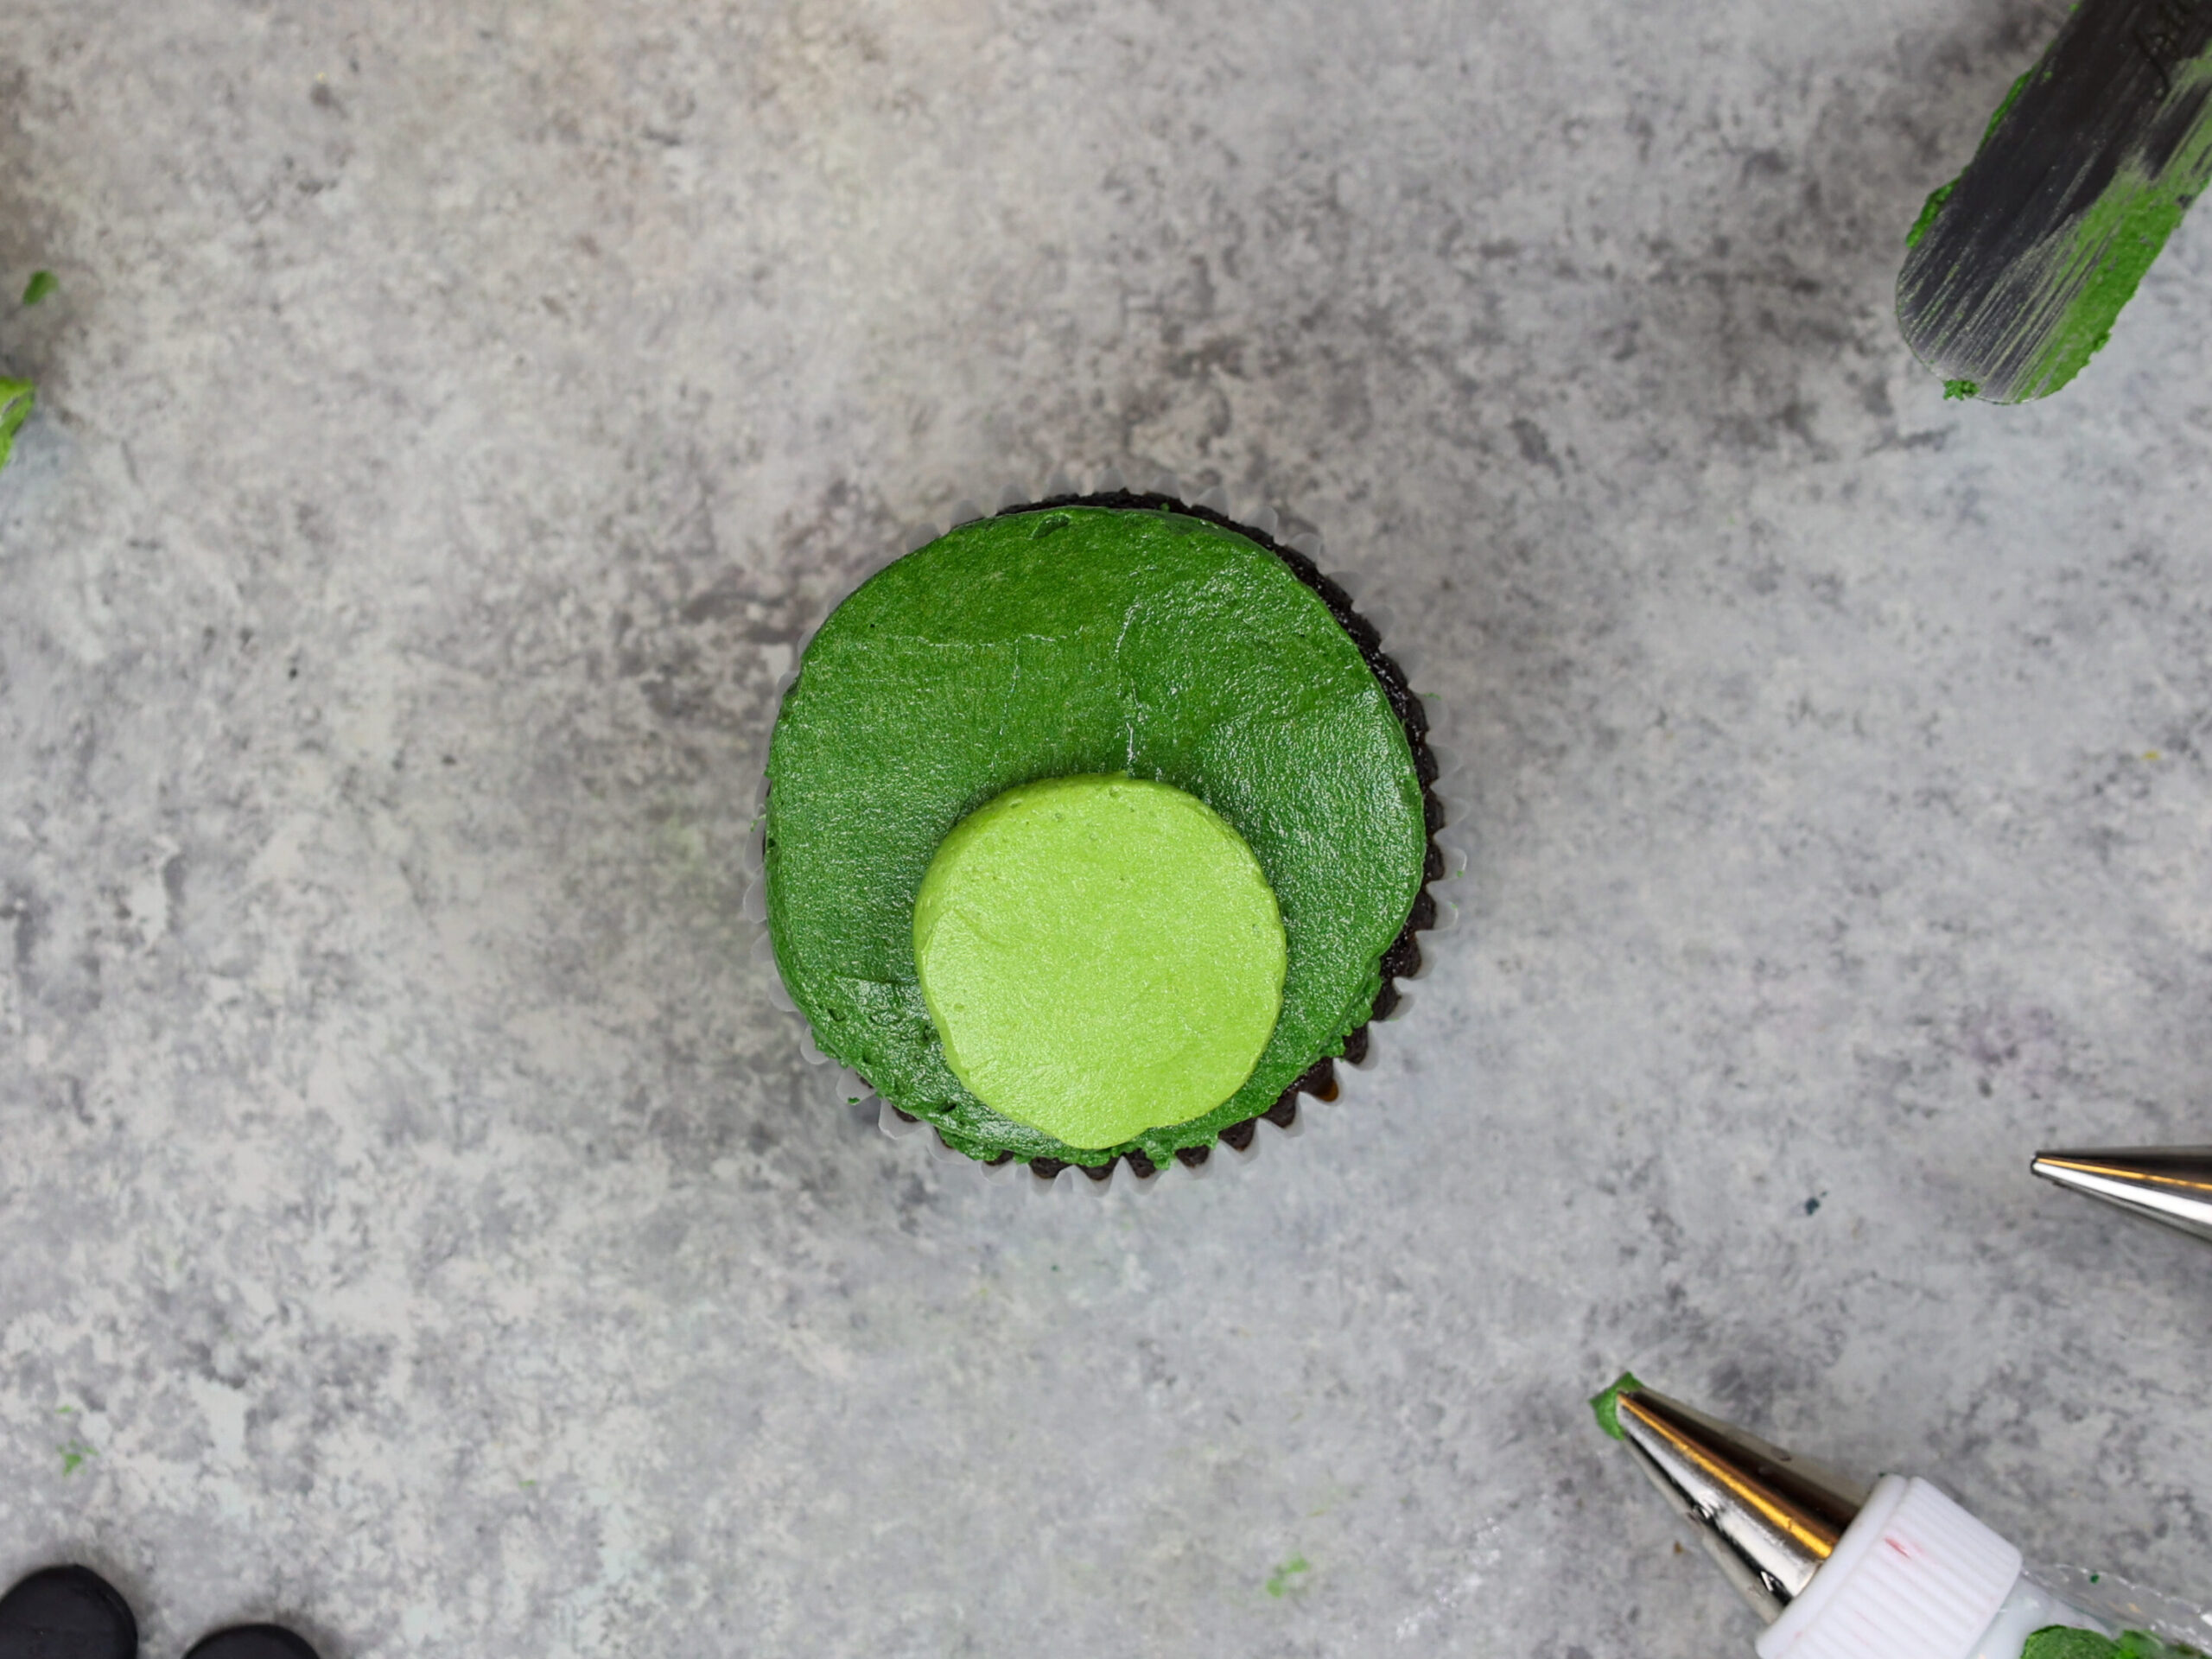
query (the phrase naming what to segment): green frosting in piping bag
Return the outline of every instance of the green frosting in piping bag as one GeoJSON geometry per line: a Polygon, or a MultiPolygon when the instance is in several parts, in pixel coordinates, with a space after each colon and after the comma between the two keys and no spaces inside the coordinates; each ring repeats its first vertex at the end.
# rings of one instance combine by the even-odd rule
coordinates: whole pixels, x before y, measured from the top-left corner
{"type": "Polygon", "coordinates": [[[2063,1626],[2050,1626],[2031,1633],[2022,1648],[2022,1659],[2203,1659],[2197,1649],[2170,1643],[2147,1632],[2125,1631],[2116,1641],[2093,1631],[2063,1626]]]}
{"type": "Polygon", "coordinates": [[[2049,1626],[2031,1633],[2023,1645],[2020,1659],[2114,1659],[2120,1650],[2113,1640],[2091,1630],[2065,1626],[2049,1626]]]}

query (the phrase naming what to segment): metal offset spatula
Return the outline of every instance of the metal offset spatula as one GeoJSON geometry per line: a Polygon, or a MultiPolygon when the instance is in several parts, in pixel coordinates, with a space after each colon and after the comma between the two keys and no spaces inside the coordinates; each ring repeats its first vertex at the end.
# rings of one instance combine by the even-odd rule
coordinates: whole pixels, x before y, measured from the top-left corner
{"type": "Polygon", "coordinates": [[[1908,238],[1909,253],[1897,283],[1897,312],[1906,341],[1946,383],[1946,394],[2008,404],[2047,396],[2068,384],[2108,338],[2114,321],[2193,199],[2212,176],[2212,0],[2081,0],[2042,60],[2016,83],[1992,119],[1980,147],[1961,176],[1933,193],[1908,238]]]}

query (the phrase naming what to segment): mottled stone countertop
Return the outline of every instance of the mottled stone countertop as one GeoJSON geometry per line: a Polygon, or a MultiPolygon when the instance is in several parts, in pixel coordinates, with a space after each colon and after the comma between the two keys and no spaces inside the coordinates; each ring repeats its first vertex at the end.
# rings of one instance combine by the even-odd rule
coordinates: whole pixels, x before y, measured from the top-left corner
{"type": "Polygon", "coordinates": [[[1147,3],[1141,1],[14,0],[0,35],[0,357],[42,395],[0,486],[0,1575],[76,1557],[127,1589],[162,1659],[219,1619],[283,1614],[338,1659],[441,1656],[1453,1655],[1665,1659],[1746,1652],[1756,1626],[1583,1408],[1622,1365],[1811,1455],[1938,1478],[2031,1553],[2212,1594],[2212,1415],[2203,1385],[2212,1253],[2030,1180],[2036,1145],[2212,1140],[2212,223],[2186,226],[2091,371],[2040,407],[1945,404],[1889,320],[1903,232],[2062,15],[2059,0],[1147,3]],[[853,575],[964,495],[1108,465],[1214,484],[1317,525],[1387,612],[1469,768],[1461,919],[1354,1089],[1243,1167],[1099,1199],[992,1186],[843,1103],[751,952],[741,851],[779,675],[853,575]],[[35,310],[11,302],[36,267],[61,287],[35,310]]]}

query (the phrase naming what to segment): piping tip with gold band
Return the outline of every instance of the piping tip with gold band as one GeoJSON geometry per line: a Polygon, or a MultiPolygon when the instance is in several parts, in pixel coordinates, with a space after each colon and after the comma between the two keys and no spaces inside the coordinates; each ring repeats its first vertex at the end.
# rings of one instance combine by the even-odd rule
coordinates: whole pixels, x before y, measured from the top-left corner
{"type": "Polygon", "coordinates": [[[1868,1487],[1643,1387],[1630,1375],[1591,1401],[1602,1428],[1622,1441],[1745,1599],[1768,1623],[1751,1646],[1758,1659],[2078,1659],[2137,1655],[2179,1659],[2183,1652],[2131,1635],[2116,1649],[2113,1627],[2023,1571],[2020,1551],[1925,1478],[1885,1474],[1868,1487]]]}
{"type": "Polygon", "coordinates": [[[2015,1547],[1921,1476],[1885,1476],[1867,1487],[1624,1376],[1590,1402],[1601,1428],[1624,1445],[1767,1626],[1751,1647],[1758,1659],[2201,1659],[2199,1621],[2212,1618],[2180,1601],[2126,1586],[2126,1596],[2101,1590],[2097,1572],[2030,1575],[2015,1547]]]}
{"type": "Polygon", "coordinates": [[[2212,1146],[2038,1152],[2031,1162],[2031,1173],[2041,1178],[2212,1242],[2212,1146]]]}
{"type": "Polygon", "coordinates": [[[1746,1602],[1770,1624],[1805,1591],[1868,1499],[1869,1487],[1646,1388],[1628,1375],[1592,1402],[1602,1426],[1621,1440],[1670,1506],[1689,1521],[1706,1549],[1746,1602]]]}

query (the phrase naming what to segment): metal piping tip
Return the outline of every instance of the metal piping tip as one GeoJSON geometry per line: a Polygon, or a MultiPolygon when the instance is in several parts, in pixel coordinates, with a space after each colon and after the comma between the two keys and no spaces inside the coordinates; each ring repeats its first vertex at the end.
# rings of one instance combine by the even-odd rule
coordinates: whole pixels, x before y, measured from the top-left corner
{"type": "Polygon", "coordinates": [[[1672,1506],[1692,1523],[1702,1545],[1748,1604],[1770,1624],[1809,1584],[1868,1498],[1871,1488],[1625,1379],[1606,1395],[1620,1434],[1637,1462],[1672,1506]]]}
{"type": "Polygon", "coordinates": [[[2212,1146],[2041,1152],[2036,1154],[2030,1167],[2035,1175],[2207,1240],[2212,1240],[2212,1146]]]}

